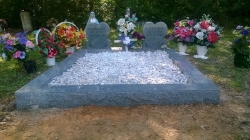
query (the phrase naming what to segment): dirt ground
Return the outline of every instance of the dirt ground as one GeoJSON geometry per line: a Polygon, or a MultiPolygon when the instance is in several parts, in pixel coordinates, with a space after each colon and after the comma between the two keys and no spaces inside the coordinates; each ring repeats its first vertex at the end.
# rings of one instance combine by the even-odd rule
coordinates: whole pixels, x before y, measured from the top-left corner
{"type": "MultiPolygon", "coordinates": [[[[237,94],[231,91],[228,91],[220,87],[221,91],[221,103],[218,105],[205,105],[201,104],[197,105],[160,106],[147,105],[132,107],[109,107],[87,106],[70,109],[60,109],[56,108],[46,109],[41,109],[21,111],[15,109],[11,111],[2,112],[2,120],[0,117],[0,140],[79,140],[150,140],[228,140],[240,138],[240,139],[249,139],[248,135],[244,138],[244,134],[249,135],[250,129],[250,121],[245,118],[246,114],[250,115],[250,100],[249,93],[241,93],[237,94]]],[[[2,105],[2,110],[4,110],[4,105],[2,105]]]]}

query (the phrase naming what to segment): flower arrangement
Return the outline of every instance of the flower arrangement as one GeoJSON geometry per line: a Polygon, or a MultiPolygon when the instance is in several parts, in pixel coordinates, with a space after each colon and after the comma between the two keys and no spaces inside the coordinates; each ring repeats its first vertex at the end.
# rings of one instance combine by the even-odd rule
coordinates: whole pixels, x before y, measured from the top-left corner
{"type": "Polygon", "coordinates": [[[194,27],[196,33],[195,36],[196,37],[195,40],[197,45],[210,47],[214,47],[214,42],[215,44],[218,40],[221,34],[222,30],[222,28],[215,24],[214,24],[212,19],[208,17],[210,16],[209,15],[205,15],[205,13],[199,23],[198,21],[197,23],[194,27]]]}
{"type": "Polygon", "coordinates": [[[63,23],[56,27],[56,30],[53,31],[54,35],[55,33],[56,40],[60,41],[59,42],[59,46],[63,48],[67,48],[69,47],[76,46],[76,48],[78,48],[80,47],[82,42],[85,37],[84,33],[81,28],[79,31],[78,31],[75,26],[71,25],[72,24],[63,23]]]}
{"type": "Polygon", "coordinates": [[[50,28],[55,28],[58,23],[59,23],[57,19],[52,17],[53,18],[48,19],[46,22],[46,26],[50,28]]]}
{"type": "Polygon", "coordinates": [[[39,33],[38,40],[38,45],[37,45],[40,51],[38,52],[41,54],[46,57],[51,58],[52,58],[57,55],[59,51],[58,44],[55,42],[53,37],[52,34],[51,34],[43,28],[41,28],[41,32],[39,33]]]}
{"type": "Polygon", "coordinates": [[[194,27],[195,23],[194,20],[191,20],[188,18],[184,20],[177,21],[174,23],[174,27],[173,36],[172,35],[171,39],[177,42],[182,42],[184,44],[192,45],[190,44],[193,43],[195,39],[195,32],[194,27]]]}
{"type": "Polygon", "coordinates": [[[238,25],[234,31],[233,32],[233,33],[235,36],[234,40],[232,44],[232,48],[235,54],[236,53],[240,53],[248,55],[250,54],[250,27],[243,27],[242,25],[238,25]]]}
{"type": "Polygon", "coordinates": [[[129,34],[132,34],[132,31],[133,33],[135,26],[136,28],[135,23],[138,19],[136,16],[136,14],[133,14],[131,18],[130,15],[130,10],[128,7],[126,13],[125,18],[120,18],[117,23],[117,29],[120,33],[124,33],[126,37],[128,33],[129,34]]]}
{"type": "Polygon", "coordinates": [[[234,31],[233,32],[234,36],[235,35],[234,41],[229,44],[233,46],[232,47],[234,55],[234,65],[235,67],[239,67],[250,68],[250,27],[243,27],[242,25],[238,25],[234,31]]]}
{"type": "Polygon", "coordinates": [[[2,57],[4,59],[11,60],[12,58],[25,62],[28,57],[29,50],[33,50],[34,48],[34,44],[26,38],[26,36],[27,32],[25,30],[22,34],[22,32],[17,33],[16,35],[12,36],[8,33],[5,34],[0,37],[0,43],[4,45],[4,47],[2,57]]]}
{"type": "Polygon", "coordinates": [[[6,20],[0,18],[0,26],[7,26],[8,25],[6,20]]]}
{"type": "Polygon", "coordinates": [[[138,41],[136,42],[137,46],[142,47],[142,43],[145,38],[145,36],[144,35],[137,32],[135,32],[132,34],[132,38],[137,38],[138,41]]]}

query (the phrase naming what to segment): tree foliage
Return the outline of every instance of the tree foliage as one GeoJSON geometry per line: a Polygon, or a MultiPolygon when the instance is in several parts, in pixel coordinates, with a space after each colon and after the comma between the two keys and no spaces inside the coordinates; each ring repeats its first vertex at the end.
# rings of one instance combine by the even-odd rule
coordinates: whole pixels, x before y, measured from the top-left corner
{"type": "Polygon", "coordinates": [[[202,2],[199,0],[138,0],[0,0],[0,18],[4,19],[9,23],[9,27],[16,28],[21,28],[20,12],[23,10],[30,11],[33,27],[38,28],[46,25],[47,20],[52,17],[56,18],[60,21],[68,20],[74,22],[78,26],[83,28],[86,24],[90,12],[94,11],[98,20],[107,22],[110,25],[114,27],[117,21],[120,17],[125,15],[125,11],[127,7],[130,7],[132,13],[136,13],[141,22],[150,21],[154,22],[161,21],[165,22],[169,26],[173,26],[174,21],[188,17],[199,20],[200,17],[204,14],[210,14],[215,21],[222,26],[234,26],[238,24],[246,25],[250,25],[250,18],[248,14],[250,10],[248,7],[250,5],[250,1],[242,0],[203,0],[202,2]]]}

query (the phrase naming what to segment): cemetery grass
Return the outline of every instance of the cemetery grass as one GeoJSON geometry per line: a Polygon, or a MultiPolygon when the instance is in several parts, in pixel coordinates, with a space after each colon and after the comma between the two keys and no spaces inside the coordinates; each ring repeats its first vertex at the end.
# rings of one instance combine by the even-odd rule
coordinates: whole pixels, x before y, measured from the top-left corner
{"type": "MultiPolygon", "coordinates": [[[[240,139],[250,139],[250,73],[250,69],[239,68],[235,68],[233,64],[233,54],[228,44],[232,39],[231,30],[225,30],[221,39],[216,45],[216,49],[209,49],[207,56],[210,58],[206,60],[194,59],[192,56],[196,54],[195,48],[191,46],[188,50],[189,56],[185,56],[191,63],[218,86],[221,91],[221,103],[218,105],[205,105],[201,104],[195,105],[163,106],[153,106],[123,107],[98,107],[92,106],[80,107],[72,109],[58,109],[54,108],[45,110],[41,109],[37,110],[17,111],[14,105],[14,92],[22,86],[48,69],[37,50],[32,54],[36,61],[38,69],[37,73],[31,74],[26,74],[25,71],[16,71],[15,61],[7,62],[0,59],[0,103],[0,137],[7,139],[16,139],[20,138],[27,139],[117,139],[240,139]]],[[[110,36],[111,44],[117,37],[113,30],[110,36]]],[[[171,49],[177,49],[177,45],[170,41],[168,45],[171,49]]],[[[65,55],[57,58],[57,62],[64,59],[65,55]]],[[[117,46],[117,44],[112,44],[112,46],[117,46]]]]}

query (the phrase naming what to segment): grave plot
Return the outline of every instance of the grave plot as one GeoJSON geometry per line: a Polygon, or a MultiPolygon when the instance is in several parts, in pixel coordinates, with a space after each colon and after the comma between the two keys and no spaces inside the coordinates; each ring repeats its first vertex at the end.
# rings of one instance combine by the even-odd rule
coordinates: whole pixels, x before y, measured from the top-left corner
{"type": "MultiPolygon", "coordinates": [[[[113,52],[112,50],[96,49],[86,49],[84,50],[80,50],[56,65],[33,80],[15,92],[16,102],[18,109],[41,108],[48,108],[52,107],[65,108],[70,108],[80,106],[94,105],[101,106],[131,106],[148,104],[159,105],[171,105],[197,103],[218,104],[220,100],[220,92],[218,88],[198,70],[187,61],[184,57],[179,55],[173,50],[166,50],[173,63],[178,67],[181,73],[187,77],[187,83],[159,83],[135,84],[131,83],[127,84],[112,83],[108,84],[68,85],[49,85],[54,78],[60,76],[72,67],[72,65],[76,63],[78,59],[84,56],[88,53],[113,52]]],[[[155,52],[157,50],[152,49],[151,52],[155,52]]]]}

